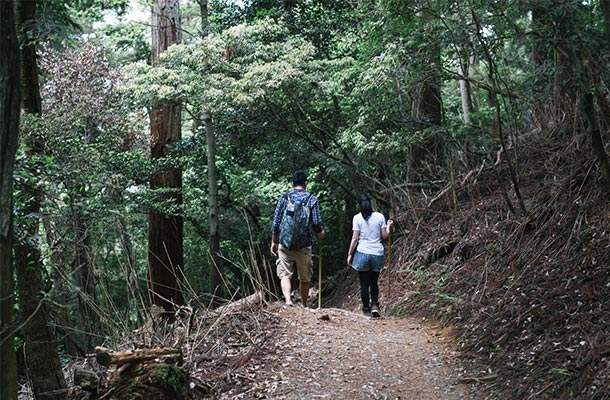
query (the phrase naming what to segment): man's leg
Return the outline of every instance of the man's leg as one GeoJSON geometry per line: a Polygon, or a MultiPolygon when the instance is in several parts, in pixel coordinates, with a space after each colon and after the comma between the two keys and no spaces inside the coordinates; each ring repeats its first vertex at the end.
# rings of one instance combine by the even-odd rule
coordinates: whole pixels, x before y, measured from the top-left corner
{"type": "Polygon", "coordinates": [[[310,282],[313,274],[312,253],[310,248],[306,248],[295,251],[296,266],[298,273],[299,282],[300,290],[301,302],[303,306],[307,307],[309,296],[309,292],[310,282]]]}
{"type": "Polygon", "coordinates": [[[285,302],[285,304],[292,304],[291,297],[291,277],[287,276],[285,276],[281,278],[281,287],[285,302]]]}
{"type": "Polygon", "coordinates": [[[295,267],[294,262],[295,262],[294,258],[289,251],[280,245],[279,247],[277,265],[277,275],[280,279],[280,284],[285,303],[288,305],[292,305],[291,294],[291,282],[292,276],[294,272],[295,267]]]}
{"type": "Polygon", "coordinates": [[[300,282],[300,288],[301,302],[303,306],[307,307],[308,303],[309,293],[310,282],[300,282]]]}

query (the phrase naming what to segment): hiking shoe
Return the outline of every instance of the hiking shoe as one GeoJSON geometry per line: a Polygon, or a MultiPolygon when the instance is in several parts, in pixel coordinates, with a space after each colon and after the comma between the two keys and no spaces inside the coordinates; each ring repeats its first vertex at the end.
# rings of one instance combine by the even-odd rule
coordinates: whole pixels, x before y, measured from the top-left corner
{"type": "Polygon", "coordinates": [[[293,307],[293,303],[285,303],[284,306],[285,308],[289,308],[293,307]]]}
{"type": "Polygon", "coordinates": [[[371,314],[371,309],[369,308],[363,308],[362,310],[364,314],[365,315],[370,316],[371,314]]]}
{"type": "Polygon", "coordinates": [[[374,318],[380,317],[380,313],[379,308],[377,305],[373,305],[371,309],[371,313],[372,317],[376,317],[374,318]]]}

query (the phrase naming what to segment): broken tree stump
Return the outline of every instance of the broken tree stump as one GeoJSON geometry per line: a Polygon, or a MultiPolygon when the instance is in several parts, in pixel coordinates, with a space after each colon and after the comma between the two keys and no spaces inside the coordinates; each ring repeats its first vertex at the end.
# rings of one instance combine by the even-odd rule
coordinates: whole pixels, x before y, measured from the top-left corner
{"type": "Polygon", "coordinates": [[[73,376],[75,385],[86,391],[95,393],[98,388],[99,377],[95,372],[80,368],[75,368],[73,376]]]}
{"type": "Polygon", "coordinates": [[[100,365],[105,366],[115,365],[120,366],[129,363],[156,359],[158,358],[170,356],[181,356],[180,350],[172,348],[162,348],[140,349],[131,350],[119,352],[112,352],[105,348],[99,346],[95,348],[96,356],[96,360],[100,365]]]}

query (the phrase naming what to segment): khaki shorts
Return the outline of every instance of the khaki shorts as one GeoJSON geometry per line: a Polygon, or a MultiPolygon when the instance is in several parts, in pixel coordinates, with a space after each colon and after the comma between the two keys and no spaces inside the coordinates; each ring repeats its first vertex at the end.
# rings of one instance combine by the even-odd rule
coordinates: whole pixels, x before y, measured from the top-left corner
{"type": "Polygon", "coordinates": [[[295,266],[298,273],[299,281],[305,283],[310,282],[313,274],[313,269],[312,252],[311,248],[306,248],[295,250],[289,250],[280,244],[278,254],[278,259],[276,262],[277,271],[276,269],[277,276],[281,279],[285,277],[291,278],[295,271],[295,266]]]}

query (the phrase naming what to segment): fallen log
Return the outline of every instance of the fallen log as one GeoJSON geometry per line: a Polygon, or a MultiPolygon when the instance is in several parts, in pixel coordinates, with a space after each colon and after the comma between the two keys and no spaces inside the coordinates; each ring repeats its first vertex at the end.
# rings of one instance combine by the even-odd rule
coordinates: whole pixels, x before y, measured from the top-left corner
{"type": "Polygon", "coordinates": [[[106,348],[99,346],[95,348],[96,356],[96,360],[100,365],[105,366],[115,365],[120,366],[129,363],[156,359],[158,358],[175,355],[181,355],[180,350],[172,348],[163,348],[141,349],[130,350],[121,352],[111,352],[106,348]]]}
{"type": "Polygon", "coordinates": [[[248,296],[232,302],[221,306],[215,309],[214,311],[221,314],[226,313],[243,312],[259,306],[261,305],[264,299],[263,291],[258,291],[253,294],[248,296]]]}

